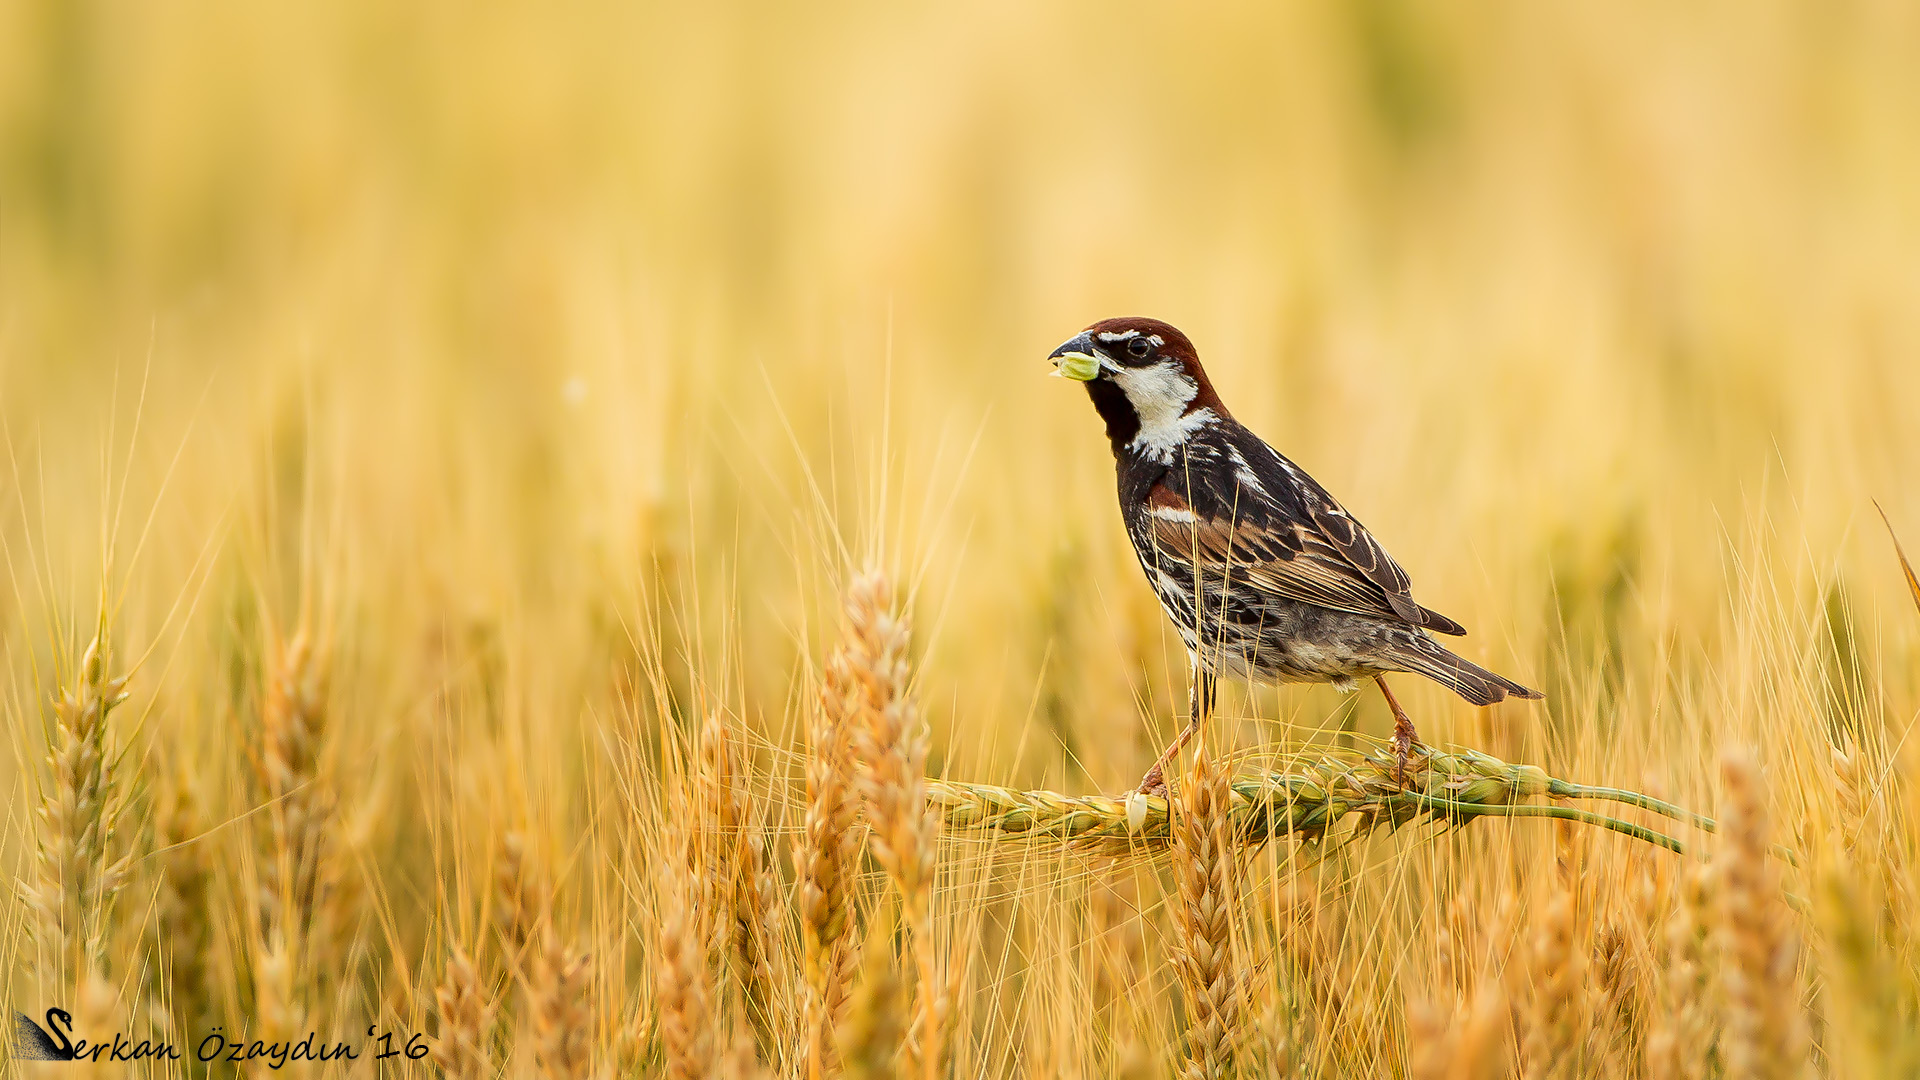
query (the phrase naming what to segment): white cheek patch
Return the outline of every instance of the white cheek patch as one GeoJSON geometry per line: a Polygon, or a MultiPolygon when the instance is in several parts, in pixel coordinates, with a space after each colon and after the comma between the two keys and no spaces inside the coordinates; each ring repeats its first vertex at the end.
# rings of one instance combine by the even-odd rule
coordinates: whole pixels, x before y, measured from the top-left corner
{"type": "Polygon", "coordinates": [[[1162,461],[1171,462],[1173,451],[1197,429],[1215,418],[1213,410],[1204,408],[1188,412],[1187,407],[1198,392],[1198,384],[1170,361],[1142,368],[1123,368],[1113,374],[1113,380],[1127,396],[1140,422],[1139,431],[1129,445],[1130,449],[1144,452],[1162,461]]]}

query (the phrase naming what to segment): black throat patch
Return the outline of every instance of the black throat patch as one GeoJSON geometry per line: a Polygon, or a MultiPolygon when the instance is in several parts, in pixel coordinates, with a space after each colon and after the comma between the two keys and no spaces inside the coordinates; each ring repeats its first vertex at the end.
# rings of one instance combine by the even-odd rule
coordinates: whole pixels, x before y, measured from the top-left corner
{"type": "Polygon", "coordinates": [[[1138,416],[1123,390],[1109,379],[1096,379],[1086,384],[1089,395],[1097,411],[1105,423],[1106,431],[1113,451],[1117,458],[1139,433],[1140,423],[1138,416]]]}

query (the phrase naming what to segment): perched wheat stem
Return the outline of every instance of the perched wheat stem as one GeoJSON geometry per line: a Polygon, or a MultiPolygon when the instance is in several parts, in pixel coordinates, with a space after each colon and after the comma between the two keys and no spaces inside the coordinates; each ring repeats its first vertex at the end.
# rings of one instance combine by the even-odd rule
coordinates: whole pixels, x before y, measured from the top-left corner
{"type": "Polygon", "coordinates": [[[857,689],[844,662],[837,658],[828,664],[810,730],[810,751],[807,766],[807,806],[796,858],[795,902],[805,945],[804,967],[807,990],[805,1017],[807,1072],[815,1080],[837,1073],[838,1057],[832,1036],[845,1011],[850,977],[856,957],[856,937],[852,923],[853,880],[860,838],[854,827],[855,812],[850,720],[857,707],[857,689]]]}
{"type": "Polygon", "coordinates": [[[1801,1075],[1808,1051],[1805,1015],[1801,1007],[1797,968],[1798,948],[1774,865],[1769,858],[1769,823],[1760,771],[1750,756],[1735,751],[1723,758],[1721,772],[1728,802],[1718,880],[1721,914],[1722,982],[1725,988],[1727,1010],[1723,1048],[1727,1075],[1738,1080],[1762,1080],[1801,1075]]]}
{"type": "Polygon", "coordinates": [[[1187,1063],[1181,1074],[1184,1080],[1213,1080],[1234,1075],[1240,1028],[1239,971],[1233,956],[1232,921],[1235,905],[1228,814],[1229,777],[1213,763],[1203,744],[1196,752],[1177,795],[1172,833],[1171,854],[1180,901],[1175,907],[1175,966],[1188,1004],[1187,1063]]]}
{"type": "Polygon", "coordinates": [[[23,890],[36,917],[43,962],[43,987],[72,986],[101,962],[100,939],[109,924],[111,904],[130,873],[130,854],[118,852],[117,830],[124,803],[116,774],[118,751],[109,722],[110,711],[126,700],[125,678],[110,678],[110,652],[104,631],[90,643],[72,679],[53,699],[54,723],[48,761],[50,784],[39,810],[41,825],[34,883],[23,890]]]}
{"type": "Polygon", "coordinates": [[[435,992],[439,1034],[433,1049],[433,1058],[450,1080],[485,1080],[491,1074],[487,1041],[494,1008],[487,998],[472,960],[464,950],[455,945],[447,961],[444,979],[435,992]]]}
{"type": "MultiPolygon", "coordinates": [[[[1310,839],[1320,837],[1346,818],[1366,829],[1425,818],[1460,826],[1480,817],[1539,817],[1597,826],[1678,852],[1683,846],[1673,839],[1632,824],[1562,806],[1525,804],[1523,800],[1546,795],[1551,778],[1534,766],[1513,766],[1481,753],[1433,754],[1417,778],[1418,788],[1403,788],[1393,776],[1394,762],[1379,755],[1358,757],[1333,751],[1299,755],[1272,763],[1263,774],[1242,777],[1231,784],[1229,807],[1233,835],[1244,844],[1290,834],[1310,839]]],[[[927,796],[950,831],[976,831],[1072,843],[1096,854],[1118,854],[1166,846],[1171,834],[1168,801],[1155,797],[1070,796],[1048,791],[1021,791],[988,785],[928,779],[927,796]]]]}
{"type": "Polygon", "coordinates": [[[932,899],[939,820],[926,801],[925,765],[928,751],[928,735],[910,692],[909,626],[904,616],[894,612],[890,586],[883,574],[869,573],[856,580],[849,590],[846,605],[848,624],[841,658],[856,687],[858,722],[853,735],[861,763],[860,788],[871,824],[870,849],[897,889],[902,901],[902,920],[911,935],[917,972],[915,1028],[920,1032],[920,1070],[928,1080],[942,1073],[945,997],[933,933],[932,899]]]}

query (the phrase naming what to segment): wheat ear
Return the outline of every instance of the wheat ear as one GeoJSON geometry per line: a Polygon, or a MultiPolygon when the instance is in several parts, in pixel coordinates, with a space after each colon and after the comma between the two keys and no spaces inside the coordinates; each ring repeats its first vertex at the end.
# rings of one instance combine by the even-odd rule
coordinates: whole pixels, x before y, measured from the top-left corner
{"type": "Polygon", "coordinates": [[[117,828],[125,805],[116,774],[119,752],[108,720],[112,710],[126,700],[125,677],[110,677],[110,651],[104,630],[88,646],[76,671],[54,698],[48,762],[51,783],[39,809],[41,825],[34,883],[23,890],[33,912],[43,958],[43,988],[77,985],[99,962],[100,938],[109,924],[112,902],[130,874],[130,853],[118,853],[117,828]]]}
{"type": "Polygon", "coordinates": [[[1476,991],[1469,1006],[1450,1010],[1432,1001],[1413,1002],[1408,1007],[1409,1050],[1408,1080],[1490,1080],[1506,1074],[1505,1037],[1512,1011],[1507,994],[1495,980],[1485,980],[1476,991]]]}
{"type": "Polygon", "coordinates": [[[491,1073],[487,1041],[494,1011],[480,982],[478,971],[468,954],[456,944],[448,958],[443,981],[434,993],[440,1034],[433,1048],[433,1058],[449,1080],[485,1080],[491,1073]]]}
{"type": "MultiPolygon", "coordinates": [[[[274,931],[262,941],[256,943],[253,971],[255,1013],[266,1043],[289,1043],[300,1038],[307,1025],[308,1015],[296,990],[292,949],[284,934],[274,931]]],[[[305,1076],[312,1073],[311,1063],[287,1061],[284,1068],[275,1068],[268,1058],[248,1066],[249,1075],[261,1078],[284,1075],[305,1076]]]]}
{"type": "MultiPolygon", "coordinates": [[[[1526,817],[1554,819],[1603,828],[1680,853],[1685,848],[1675,839],[1637,825],[1562,805],[1536,805],[1525,802],[1568,786],[1534,766],[1509,764],[1480,752],[1432,753],[1423,760],[1414,788],[1398,782],[1392,758],[1332,751],[1300,754],[1270,762],[1263,773],[1234,780],[1227,800],[1232,834],[1244,844],[1290,834],[1309,839],[1320,838],[1346,819],[1362,830],[1426,819],[1461,826],[1481,817],[1526,817]]],[[[1168,801],[1157,797],[1070,796],[1048,791],[1021,791],[988,785],[929,779],[926,792],[950,831],[986,831],[1005,836],[1071,843],[1096,854],[1122,854],[1166,846],[1172,830],[1168,801]]]]}
{"type": "Polygon", "coordinates": [[[857,707],[857,687],[843,657],[837,654],[826,665],[818,705],[811,720],[807,780],[807,805],[796,860],[795,902],[805,946],[804,967],[806,986],[805,1023],[807,1071],[812,1080],[821,1080],[838,1072],[838,1054],[832,1036],[845,1012],[849,982],[856,955],[856,936],[852,918],[853,886],[860,839],[853,826],[856,811],[849,722],[857,707]]]}
{"type": "Polygon", "coordinates": [[[304,945],[327,946],[338,931],[329,902],[331,861],[328,856],[335,804],[319,769],[328,716],[328,663],[304,628],[279,649],[270,665],[261,714],[260,782],[269,803],[269,844],[261,853],[262,926],[265,936],[280,934],[302,963],[329,963],[333,957],[303,951],[304,945]]]}
{"type": "Polygon", "coordinates": [[[1171,856],[1180,899],[1175,908],[1175,966],[1187,1001],[1187,1058],[1181,1080],[1213,1080],[1234,1075],[1240,1020],[1240,1004],[1231,923],[1236,904],[1231,889],[1234,878],[1228,820],[1229,776],[1215,766],[1203,743],[1196,751],[1177,794],[1173,814],[1171,856]]]}
{"type": "MultiPolygon", "coordinates": [[[[88,973],[80,982],[76,1004],[74,1029],[76,1033],[109,1032],[121,1030],[125,1012],[120,1008],[115,986],[102,976],[97,969],[88,973]]],[[[37,1075],[70,1077],[74,1074],[67,1071],[78,1064],[78,1076],[92,1080],[123,1080],[130,1072],[108,1059],[103,1062],[97,1053],[86,1059],[62,1065],[56,1069],[42,1065],[37,1075]]]]}
{"type": "Polygon", "coordinates": [[[1573,1077],[1576,1073],[1576,1053],[1581,1024],[1580,1006],[1583,989],[1582,953],[1576,946],[1576,919],[1574,893],[1564,884],[1552,892],[1534,925],[1530,963],[1531,989],[1524,1012],[1525,1030],[1520,1051],[1526,1080],[1573,1077]]]}
{"type": "Polygon", "coordinates": [[[697,860],[697,846],[702,832],[699,820],[688,821],[688,800],[682,795],[670,800],[679,813],[668,829],[667,851],[656,900],[658,919],[655,932],[655,1000],[658,1027],[670,1078],[674,1080],[701,1080],[713,1074],[716,1044],[708,961],[708,934],[701,929],[696,908],[701,875],[697,860]]]}
{"type": "Polygon", "coordinates": [[[719,892],[718,904],[725,904],[729,917],[720,920],[721,948],[740,993],[743,1010],[752,1028],[760,1055],[777,1062],[780,1051],[778,973],[784,967],[780,929],[785,917],[779,894],[777,871],[770,860],[765,833],[754,819],[744,781],[744,768],[721,712],[710,711],[701,733],[701,780],[706,811],[715,823],[715,870],[708,884],[719,892]]]}
{"type": "Polygon", "coordinates": [[[1807,1062],[1808,1038],[1798,979],[1798,947],[1769,847],[1769,821],[1759,769],[1752,756],[1735,750],[1722,758],[1721,771],[1727,803],[1718,878],[1721,921],[1722,975],[1727,1010],[1723,1048],[1727,1076],[1736,1080],[1768,1080],[1800,1075],[1807,1062]]]}
{"type": "Polygon", "coordinates": [[[941,1074],[946,1003],[933,929],[932,900],[939,821],[926,799],[925,769],[929,737],[910,691],[909,625],[905,616],[895,612],[890,584],[883,574],[867,573],[851,584],[846,601],[847,628],[842,656],[856,688],[858,723],[854,734],[861,762],[860,787],[872,828],[869,847],[901,896],[903,921],[911,936],[918,980],[914,1024],[920,1035],[920,1072],[928,1080],[941,1074]]]}
{"type": "Polygon", "coordinates": [[[536,1069],[543,1080],[583,1080],[589,1075],[593,1022],[589,994],[591,960],[566,943],[549,926],[533,962],[528,993],[536,1069]]]}
{"type": "Polygon", "coordinates": [[[527,846],[526,835],[516,830],[510,830],[502,834],[496,850],[493,879],[492,917],[496,929],[509,956],[509,966],[519,966],[527,961],[527,953],[550,921],[551,890],[527,846]]]}
{"type": "Polygon", "coordinates": [[[1704,1080],[1706,1073],[1706,1050],[1711,1042],[1712,1029],[1708,951],[1712,944],[1710,902],[1711,870],[1701,865],[1685,868],[1678,876],[1677,893],[1663,930],[1664,943],[1663,1008],[1654,1011],[1644,1049],[1647,1075],[1654,1080],[1704,1080]]]}

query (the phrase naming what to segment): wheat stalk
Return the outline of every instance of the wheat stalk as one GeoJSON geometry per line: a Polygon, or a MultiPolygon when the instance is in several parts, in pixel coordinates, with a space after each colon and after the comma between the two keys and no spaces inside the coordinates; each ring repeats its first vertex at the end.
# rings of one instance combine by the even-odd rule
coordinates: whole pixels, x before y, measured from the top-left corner
{"type": "Polygon", "coordinates": [[[119,820],[125,805],[116,773],[119,752],[108,721],[111,711],[126,700],[125,677],[111,677],[109,642],[103,629],[90,643],[70,681],[54,696],[48,763],[51,782],[38,811],[41,820],[35,880],[21,890],[36,918],[36,930],[43,952],[43,987],[70,986],[101,963],[100,940],[110,921],[111,902],[129,877],[131,854],[117,852],[119,820]]]}
{"type": "Polygon", "coordinates": [[[1181,1074],[1183,1080],[1213,1080],[1233,1075],[1241,1032],[1238,967],[1234,959],[1231,922],[1236,906],[1228,809],[1229,787],[1227,773],[1214,765],[1203,744],[1196,751],[1178,792],[1171,839],[1171,852],[1180,901],[1175,908],[1175,966],[1187,1001],[1187,1063],[1181,1074]]]}
{"type": "Polygon", "coordinates": [[[917,978],[914,1028],[920,1033],[920,1072],[928,1080],[941,1074],[946,1003],[934,938],[932,900],[939,820],[926,801],[925,765],[928,751],[928,735],[910,691],[909,623],[894,611],[890,582],[874,571],[858,578],[849,588],[846,603],[847,625],[842,652],[835,662],[843,664],[855,688],[857,723],[853,732],[862,766],[860,788],[871,825],[870,848],[902,898],[902,920],[911,935],[917,978]]]}

